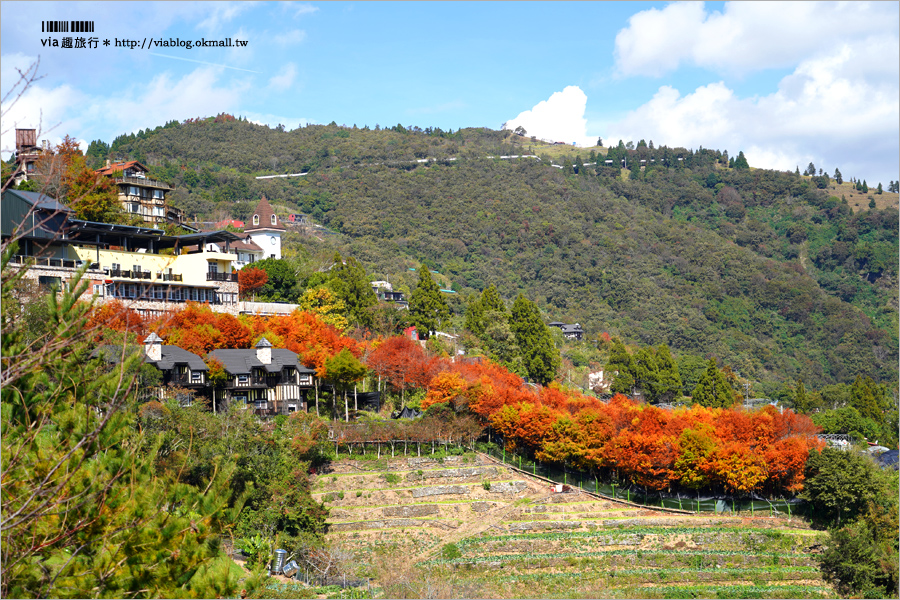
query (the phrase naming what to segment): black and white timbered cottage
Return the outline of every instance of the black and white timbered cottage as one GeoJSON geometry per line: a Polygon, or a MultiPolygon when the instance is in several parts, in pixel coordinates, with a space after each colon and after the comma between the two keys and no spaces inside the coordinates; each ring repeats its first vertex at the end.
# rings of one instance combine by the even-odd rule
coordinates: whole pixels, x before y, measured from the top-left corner
{"type": "MultiPolygon", "coordinates": [[[[162,378],[159,387],[151,394],[162,401],[174,395],[185,405],[190,405],[195,394],[204,393],[208,383],[207,374],[208,368],[201,357],[177,346],[163,345],[163,339],[155,333],[151,333],[144,341],[143,350],[143,361],[161,370],[162,378]]],[[[124,349],[120,346],[106,345],[97,349],[94,354],[111,363],[120,363],[124,349]]],[[[128,354],[131,350],[127,347],[124,353],[128,354]]]]}
{"type": "Polygon", "coordinates": [[[223,399],[229,404],[234,403],[252,410],[259,416],[271,416],[306,410],[308,391],[314,387],[315,371],[304,366],[296,353],[286,349],[276,349],[263,337],[253,349],[221,349],[210,352],[207,358],[214,358],[221,362],[229,376],[223,390],[217,392],[217,399],[223,399]]]}

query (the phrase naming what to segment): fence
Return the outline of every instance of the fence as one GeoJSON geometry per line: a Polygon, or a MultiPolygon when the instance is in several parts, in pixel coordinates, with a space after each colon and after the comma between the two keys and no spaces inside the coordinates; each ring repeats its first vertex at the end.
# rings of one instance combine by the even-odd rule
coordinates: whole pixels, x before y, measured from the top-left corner
{"type": "Polygon", "coordinates": [[[742,498],[727,496],[713,496],[700,493],[690,496],[683,494],[671,494],[649,491],[634,485],[602,482],[592,474],[567,467],[542,463],[526,456],[508,452],[491,444],[478,447],[480,451],[521,470],[543,478],[605,496],[651,507],[659,507],[700,512],[744,512],[779,513],[791,515],[802,512],[803,502],[798,499],[784,500],[769,500],[761,498],[742,498]]]}

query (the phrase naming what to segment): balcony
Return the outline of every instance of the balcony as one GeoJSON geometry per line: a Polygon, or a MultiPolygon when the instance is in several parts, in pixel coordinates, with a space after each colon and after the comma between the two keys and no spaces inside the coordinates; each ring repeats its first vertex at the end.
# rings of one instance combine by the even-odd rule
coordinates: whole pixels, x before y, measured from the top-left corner
{"type": "Polygon", "coordinates": [[[219,273],[207,272],[207,281],[220,281],[225,282],[229,281],[236,282],[238,281],[238,277],[236,273],[219,273]]]}
{"type": "MultiPolygon", "coordinates": [[[[29,256],[17,255],[13,255],[10,260],[11,264],[22,265],[30,263],[36,266],[41,266],[58,268],[75,269],[80,268],[85,264],[84,261],[53,258],[38,258],[29,256]]],[[[97,270],[101,269],[99,263],[90,263],[88,269],[97,270]]]]}
{"type": "Polygon", "coordinates": [[[166,183],[148,178],[142,177],[115,177],[114,180],[117,183],[133,184],[138,186],[158,188],[168,190],[173,190],[174,188],[170,185],[166,183]]]}
{"type": "Polygon", "coordinates": [[[151,273],[148,271],[138,271],[115,269],[109,269],[109,277],[115,277],[132,279],[147,280],[151,280],[151,273]]]}
{"type": "Polygon", "coordinates": [[[163,281],[169,281],[182,282],[183,278],[181,274],[177,274],[165,273],[159,278],[163,281]]]}

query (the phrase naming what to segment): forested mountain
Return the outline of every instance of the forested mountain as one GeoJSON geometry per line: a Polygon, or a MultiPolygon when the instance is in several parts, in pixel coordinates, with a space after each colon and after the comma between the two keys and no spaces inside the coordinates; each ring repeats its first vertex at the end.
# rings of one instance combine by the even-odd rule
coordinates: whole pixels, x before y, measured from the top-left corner
{"type": "Polygon", "coordinates": [[[563,168],[552,167],[548,147],[513,133],[470,128],[454,132],[397,126],[390,129],[311,126],[291,131],[275,130],[221,114],[219,118],[178,123],[91,146],[87,156],[99,161],[109,156],[140,160],[178,188],[172,199],[190,215],[246,217],[263,193],[280,211],[305,213],[340,235],[333,242],[343,254],[356,257],[371,271],[402,282],[410,266],[423,262],[441,273],[463,297],[493,284],[508,302],[521,293],[536,302],[550,320],[581,323],[590,337],[606,331],[643,345],[667,343],[675,352],[717,357],[751,380],[802,380],[813,385],[852,381],[858,375],[897,382],[897,288],[898,214],[895,207],[851,212],[840,185],[828,178],[748,168],[742,154],[735,160],[718,150],[619,146],[559,161],[563,168]],[[302,172],[304,177],[256,180],[254,176],[302,172]],[[499,157],[533,153],[543,158],[504,159],[499,157]],[[625,157],[630,171],[622,171],[616,164],[625,157]]]}

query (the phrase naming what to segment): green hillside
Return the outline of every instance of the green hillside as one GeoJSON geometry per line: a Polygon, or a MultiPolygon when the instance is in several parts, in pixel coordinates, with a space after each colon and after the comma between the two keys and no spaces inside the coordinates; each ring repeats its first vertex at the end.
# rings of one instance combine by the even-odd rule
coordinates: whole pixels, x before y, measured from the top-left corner
{"type": "MultiPolygon", "coordinates": [[[[841,197],[843,188],[826,178],[747,168],[717,150],[653,149],[641,144],[634,150],[553,148],[507,132],[471,128],[455,132],[401,127],[373,130],[328,125],[281,131],[222,116],[120,137],[110,145],[93,144],[89,156],[99,161],[107,155],[140,159],[175,186],[174,203],[200,219],[227,214],[244,219],[263,193],[284,212],[303,212],[336,233],[326,244],[361,260],[370,272],[402,284],[409,268],[425,261],[461,295],[454,309],[462,311],[464,296],[494,283],[508,301],[520,292],[538,303],[548,319],[581,323],[591,338],[605,331],[641,344],[667,344],[680,354],[714,355],[751,380],[802,380],[815,386],[852,380],[857,374],[895,383],[897,376],[897,289],[898,217],[895,194],[882,194],[875,209],[854,210],[841,197]],[[258,180],[255,176],[303,172],[306,176],[258,180]],[[542,158],[504,159],[499,157],[534,153],[542,158]],[[625,157],[630,171],[624,172],[617,164],[625,157]]],[[[314,250],[318,241],[297,237],[314,250]]]]}

